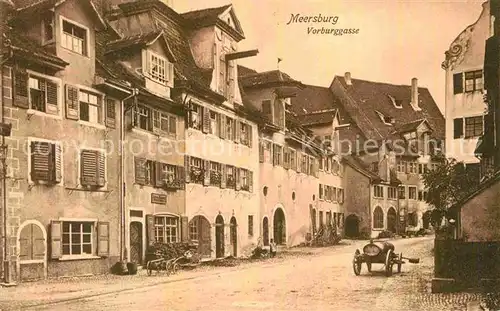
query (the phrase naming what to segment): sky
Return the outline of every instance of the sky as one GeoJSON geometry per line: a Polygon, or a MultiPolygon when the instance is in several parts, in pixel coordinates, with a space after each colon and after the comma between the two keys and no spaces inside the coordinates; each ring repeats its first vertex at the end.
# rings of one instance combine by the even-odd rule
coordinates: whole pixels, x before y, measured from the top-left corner
{"type": "Polygon", "coordinates": [[[412,78],[417,77],[419,87],[427,87],[441,110],[444,111],[444,97],[445,71],[440,67],[444,59],[444,53],[460,32],[479,18],[483,1],[462,0],[434,1],[414,0],[398,1],[394,0],[378,1],[316,0],[173,0],[174,9],[179,13],[210,7],[215,7],[231,3],[246,35],[239,45],[239,50],[259,49],[257,56],[240,60],[239,64],[261,71],[278,69],[277,59],[282,58],[278,68],[302,83],[328,87],[335,76],[350,72],[352,78],[406,85],[410,85],[412,78]],[[288,23],[293,13],[302,16],[328,16],[337,17],[337,23],[288,23]],[[308,34],[308,27],[322,28],[359,29],[358,34],[337,36],[325,34],[308,34]]]}

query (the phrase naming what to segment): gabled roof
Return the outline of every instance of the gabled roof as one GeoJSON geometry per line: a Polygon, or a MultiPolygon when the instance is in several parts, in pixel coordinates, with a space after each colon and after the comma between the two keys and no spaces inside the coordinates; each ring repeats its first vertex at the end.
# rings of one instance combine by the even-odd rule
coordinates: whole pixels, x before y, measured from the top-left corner
{"type": "MultiPolygon", "coordinates": [[[[156,30],[163,30],[163,35],[175,61],[174,66],[175,81],[176,86],[194,87],[216,96],[219,94],[210,89],[213,69],[208,68],[206,69],[199,67],[195,62],[189,42],[190,42],[187,31],[184,24],[184,19],[176,12],[160,0],[142,0],[119,4],[117,9],[110,13],[109,18],[111,21],[147,11],[156,11],[160,16],[162,23],[159,23],[155,26],[151,26],[151,31],[156,30]]],[[[145,37],[137,39],[141,44],[149,39],[145,37]]],[[[130,42],[125,39],[121,44],[128,45],[130,42]]],[[[155,25],[152,19],[150,25],[155,25]]],[[[155,35],[151,34],[152,38],[155,35]]]]}
{"type": "Polygon", "coordinates": [[[355,79],[351,79],[353,85],[347,85],[344,77],[336,75],[330,87],[332,91],[337,103],[341,104],[363,133],[367,139],[373,139],[378,140],[386,138],[394,129],[402,126],[422,119],[426,119],[434,131],[433,137],[439,139],[444,139],[445,135],[445,123],[444,118],[438,107],[427,88],[418,88],[420,110],[415,110],[411,104],[411,86],[407,85],[398,85],[355,79]],[[380,118],[377,112],[378,111],[386,116],[394,118],[395,123],[391,126],[384,123],[380,118]],[[402,108],[396,108],[388,94],[396,99],[402,101],[402,108]]]}
{"type": "Polygon", "coordinates": [[[124,49],[128,49],[136,47],[142,48],[154,44],[157,40],[161,40],[167,52],[167,57],[171,62],[175,62],[175,57],[172,52],[169,46],[166,38],[162,29],[158,31],[153,31],[149,33],[145,34],[140,34],[123,38],[109,42],[106,46],[106,54],[120,51],[124,49]]]}
{"type": "Polygon", "coordinates": [[[430,131],[432,131],[432,128],[428,121],[425,119],[421,119],[407,123],[404,124],[398,127],[394,132],[397,133],[402,134],[414,131],[416,131],[420,125],[424,123],[429,127],[430,131]]]}
{"type": "Polygon", "coordinates": [[[260,72],[251,73],[248,71],[243,70],[243,72],[238,72],[240,84],[245,88],[264,88],[276,86],[286,86],[284,85],[302,87],[302,85],[299,81],[292,79],[289,75],[278,70],[273,70],[264,72],[260,72]]]}
{"type": "Polygon", "coordinates": [[[302,125],[306,126],[323,124],[332,122],[336,114],[338,114],[340,124],[345,124],[350,122],[350,119],[342,107],[336,103],[334,96],[329,88],[325,87],[310,85],[303,85],[305,86],[298,91],[296,97],[292,98],[291,103],[291,109],[301,121],[302,125]]]}
{"type": "Polygon", "coordinates": [[[219,17],[223,14],[229,11],[231,17],[235,24],[235,31],[239,40],[244,39],[244,33],[241,24],[237,18],[233,8],[232,4],[228,4],[220,7],[203,9],[191,11],[180,14],[184,19],[187,26],[193,29],[203,28],[204,27],[216,25],[216,24],[227,30],[234,29],[219,17]]]}
{"type": "Polygon", "coordinates": [[[223,13],[233,5],[230,4],[218,7],[202,9],[181,13],[181,16],[188,21],[192,23],[203,22],[211,23],[211,22],[215,23],[219,17],[223,13]]]}
{"type": "Polygon", "coordinates": [[[500,182],[500,170],[495,172],[495,174],[478,185],[476,189],[471,193],[467,196],[449,208],[451,209],[461,209],[463,206],[465,204],[472,199],[497,183],[500,182]]]}
{"type": "MultiPolygon", "coordinates": [[[[31,18],[36,15],[54,8],[66,2],[66,0],[22,0],[16,2],[17,14],[17,18],[21,18],[25,17],[27,18],[31,18]]],[[[88,5],[92,12],[93,12],[97,22],[100,24],[101,28],[106,29],[107,25],[100,13],[94,4],[92,0],[78,0],[79,3],[84,3],[88,5]]]]}
{"type": "Polygon", "coordinates": [[[344,162],[355,170],[362,174],[368,178],[369,178],[371,182],[376,182],[381,181],[381,178],[376,174],[369,169],[368,165],[364,163],[361,159],[354,155],[347,155],[342,157],[342,159],[344,162]]]}

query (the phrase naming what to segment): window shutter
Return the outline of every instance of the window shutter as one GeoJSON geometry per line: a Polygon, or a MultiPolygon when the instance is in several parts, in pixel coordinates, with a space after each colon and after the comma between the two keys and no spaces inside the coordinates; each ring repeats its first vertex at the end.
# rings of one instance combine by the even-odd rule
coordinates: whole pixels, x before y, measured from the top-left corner
{"type": "Polygon", "coordinates": [[[54,172],[54,177],[53,179],[55,183],[60,183],[62,179],[62,152],[61,145],[59,144],[52,144],[52,151],[54,155],[54,166],[53,174],[54,172]]]}
{"type": "Polygon", "coordinates": [[[264,143],[261,139],[261,141],[259,141],[259,162],[262,163],[264,162],[264,143]]]}
{"type": "Polygon", "coordinates": [[[185,188],[185,168],[182,166],[177,166],[176,169],[176,176],[177,180],[182,184],[180,186],[182,190],[183,189],[185,188]]]}
{"type": "Polygon", "coordinates": [[[186,216],[182,216],[180,220],[181,226],[181,240],[184,244],[185,243],[189,242],[189,228],[188,217],[186,216]]]}
{"type": "Polygon", "coordinates": [[[210,130],[210,112],[209,108],[205,107],[203,107],[203,112],[202,116],[203,120],[202,125],[202,132],[204,133],[208,133],[210,130]]]}
{"type": "Polygon", "coordinates": [[[110,233],[109,222],[98,222],[97,224],[98,244],[97,251],[97,255],[103,257],[108,257],[109,255],[110,242],[109,235],[110,233]]]}
{"type": "Polygon", "coordinates": [[[226,188],[227,171],[226,165],[225,164],[221,164],[221,188],[226,188]]]}
{"type": "Polygon", "coordinates": [[[404,162],[405,167],[405,171],[407,174],[410,173],[410,162],[404,162]]]}
{"type": "Polygon", "coordinates": [[[210,183],[210,161],[208,160],[204,160],[204,177],[203,184],[204,186],[208,186],[210,183]]]}
{"type": "Polygon", "coordinates": [[[69,119],[78,120],[79,118],[79,91],[76,87],[66,84],[65,96],[66,100],[66,117],[69,119]]]}
{"type": "Polygon", "coordinates": [[[464,130],[463,127],[463,118],[458,118],[454,119],[454,138],[461,138],[463,135],[464,130]]]}
{"type": "Polygon", "coordinates": [[[154,215],[150,214],[149,214],[147,215],[146,216],[146,223],[147,241],[148,245],[153,245],[155,242],[155,232],[154,219],[154,215]]]}
{"type": "Polygon", "coordinates": [[[277,149],[275,144],[273,144],[272,153],[272,160],[273,166],[277,165],[277,149]]]}
{"type": "Polygon", "coordinates": [[[234,124],[235,129],[234,136],[234,142],[239,143],[240,141],[240,136],[241,132],[240,128],[240,124],[239,120],[235,119],[234,120],[234,124]]]}
{"type": "Polygon", "coordinates": [[[454,94],[464,93],[463,92],[463,73],[458,73],[453,75],[453,80],[454,94]]]}
{"type": "Polygon", "coordinates": [[[228,67],[228,99],[231,101],[235,100],[234,99],[235,85],[234,72],[234,61],[228,61],[227,65],[228,67]]]}
{"type": "Polygon", "coordinates": [[[240,172],[240,168],[234,167],[235,179],[235,190],[240,190],[241,188],[241,183],[240,176],[241,176],[240,172]]]}
{"type": "Polygon", "coordinates": [[[55,83],[51,81],[46,81],[46,95],[47,113],[57,115],[58,113],[58,84],[55,83]]]}
{"type": "Polygon", "coordinates": [[[247,146],[251,148],[253,145],[253,134],[252,132],[253,126],[249,124],[246,124],[248,133],[247,134],[247,146]]]}
{"type": "Polygon", "coordinates": [[[81,185],[86,186],[97,186],[98,182],[97,178],[98,174],[98,158],[96,150],[82,150],[80,157],[80,179],[81,185]]]}
{"type": "Polygon", "coordinates": [[[319,170],[319,171],[323,171],[323,163],[324,159],[322,156],[319,160],[318,164],[319,170]]]}
{"type": "Polygon", "coordinates": [[[249,192],[253,192],[253,173],[252,171],[248,171],[248,178],[249,192]]]}
{"type": "Polygon", "coordinates": [[[226,118],[224,114],[219,114],[218,117],[219,132],[219,136],[221,139],[225,139],[225,120],[226,118]]]}
{"type": "Polygon", "coordinates": [[[297,173],[300,173],[302,170],[302,153],[298,151],[296,153],[296,166],[297,170],[296,168],[297,173]]]}
{"type": "Polygon", "coordinates": [[[185,182],[188,183],[190,182],[190,157],[186,155],[184,158],[184,162],[185,176],[185,182]]]}
{"type": "Polygon", "coordinates": [[[97,179],[97,184],[100,188],[101,187],[105,186],[106,182],[106,159],[105,154],[106,153],[97,151],[96,150],[98,162],[97,160],[98,167],[97,174],[98,172],[97,179]]]}
{"type": "Polygon", "coordinates": [[[51,251],[51,258],[54,259],[58,259],[62,257],[62,221],[60,221],[52,220],[50,226],[51,251]]]}
{"type": "Polygon", "coordinates": [[[319,199],[322,199],[323,197],[323,185],[321,184],[319,184],[319,199]]]}
{"type": "Polygon", "coordinates": [[[29,77],[27,73],[24,69],[17,68],[14,72],[14,92],[15,96],[13,102],[13,106],[27,109],[29,108],[28,85],[28,79],[29,77]]]}
{"type": "Polygon", "coordinates": [[[167,82],[167,86],[171,88],[175,87],[174,86],[174,76],[175,78],[174,69],[174,64],[169,62],[166,64],[168,64],[166,70],[167,68],[167,78],[168,76],[167,82]]]}
{"type": "Polygon", "coordinates": [[[157,187],[161,187],[165,186],[164,179],[165,178],[164,174],[163,167],[162,163],[158,162],[154,162],[155,180],[155,186],[157,187]]]}
{"type": "Polygon", "coordinates": [[[146,164],[146,159],[137,157],[135,159],[135,183],[139,184],[140,185],[145,185],[146,183],[146,172],[145,168],[146,164]]]}
{"type": "Polygon", "coordinates": [[[106,99],[106,103],[105,112],[106,110],[105,124],[107,127],[114,128],[116,127],[116,101],[109,98],[106,99]]]}
{"type": "Polygon", "coordinates": [[[263,101],[262,102],[262,106],[261,110],[264,115],[270,116],[272,115],[271,102],[270,100],[265,100],[263,101]]]}
{"type": "Polygon", "coordinates": [[[51,156],[51,144],[46,142],[31,142],[31,181],[49,181],[51,178],[50,174],[52,165],[51,156]]]}

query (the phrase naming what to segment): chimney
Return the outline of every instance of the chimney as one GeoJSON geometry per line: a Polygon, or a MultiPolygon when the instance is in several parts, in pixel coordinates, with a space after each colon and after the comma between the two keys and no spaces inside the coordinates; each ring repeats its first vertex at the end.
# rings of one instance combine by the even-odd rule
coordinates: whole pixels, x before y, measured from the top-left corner
{"type": "Polygon", "coordinates": [[[352,85],[351,77],[351,73],[349,72],[345,72],[344,79],[345,77],[345,81],[347,85],[352,85]]]}
{"type": "Polygon", "coordinates": [[[420,107],[419,106],[418,97],[418,80],[417,78],[413,78],[411,84],[411,104],[416,108],[420,107]]]}

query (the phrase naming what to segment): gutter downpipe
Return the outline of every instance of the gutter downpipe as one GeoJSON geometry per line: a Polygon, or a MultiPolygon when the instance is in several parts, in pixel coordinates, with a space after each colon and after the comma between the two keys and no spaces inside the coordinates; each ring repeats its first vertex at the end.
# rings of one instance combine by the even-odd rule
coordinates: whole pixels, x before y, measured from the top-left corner
{"type": "Polygon", "coordinates": [[[126,240],[126,232],[125,228],[126,224],[126,195],[125,172],[125,156],[124,152],[125,132],[125,102],[130,99],[134,97],[139,93],[137,88],[132,89],[132,94],[126,97],[120,101],[120,143],[119,147],[120,157],[120,174],[119,178],[120,188],[120,220],[121,224],[120,233],[120,262],[126,266],[127,258],[127,247],[125,246],[126,240]]]}
{"type": "MultiPolygon", "coordinates": [[[[1,271],[3,272],[3,280],[4,284],[11,284],[10,259],[10,255],[8,250],[7,223],[7,202],[6,179],[6,155],[7,157],[6,149],[4,149],[5,154],[5,158],[2,159],[2,174],[1,172],[2,180],[2,208],[0,209],[2,216],[2,242],[3,246],[2,263],[2,267],[1,271]]],[[[11,49],[9,49],[9,56],[5,59],[0,62],[0,87],[1,85],[0,94],[1,120],[3,124],[5,121],[4,105],[5,106],[3,95],[3,67],[5,63],[12,59],[13,55],[11,49]]],[[[5,137],[1,136],[1,148],[5,148],[5,137]]],[[[14,97],[14,94],[11,96],[14,97]]]]}

